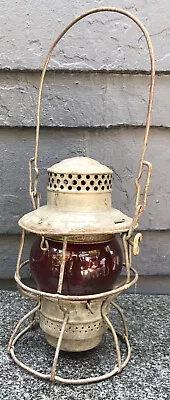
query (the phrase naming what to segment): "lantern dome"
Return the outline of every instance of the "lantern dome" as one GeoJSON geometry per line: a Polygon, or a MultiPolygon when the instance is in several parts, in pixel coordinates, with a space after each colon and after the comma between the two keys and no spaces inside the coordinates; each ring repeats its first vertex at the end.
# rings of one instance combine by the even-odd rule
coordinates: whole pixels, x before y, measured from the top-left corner
{"type": "Polygon", "coordinates": [[[23,216],[19,221],[20,226],[30,232],[54,238],[60,235],[74,236],[74,241],[76,235],[84,240],[84,236],[95,235],[112,235],[116,233],[124,232],[128,231],[133,220],[120,211],[111,207],[112,177],[113,173],[111,169],[90,158],[84,157],[74,157],[62,161],[50,167],[48,171],[47,204],[23,216]]]}
{"type": "Polygon", "coordinates": [[[60,162],[55,164],[48,169],[48,172],[54,172],[55,174],[56,170],[59,173],[67,173],[69,174],[71,170],[73,174],[81,174],[79,173],[85,174],[89,174],[87,173],[94,174],[106,174],[111,173],[112,175],[112,170],[106,166],[91,158],[80,156],[76,157],[65,159],[60,162]]]}

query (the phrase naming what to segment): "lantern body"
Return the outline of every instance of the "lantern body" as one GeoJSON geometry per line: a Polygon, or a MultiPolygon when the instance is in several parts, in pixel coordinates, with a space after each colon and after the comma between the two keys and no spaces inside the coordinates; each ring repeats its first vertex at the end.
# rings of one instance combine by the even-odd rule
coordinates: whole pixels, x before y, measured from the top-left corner
{"type": "Polygon", "coordinates": [[[69,311],[69,320],[65,328],[60,349],[67,351],[85,351],[98,345],[108,327],[103,318],[103,313],[109,317],[109,302],[105,302],[100,295],[112,291],[115,283],[121,271],[122,265],[122,253],[119,243],[115,237],[118,233],[127,232],[133,220],[111,206],[112,179],[112,170],[96,161],[86,157],[76,157],[59,162],[48,169],[47,205],[38,208],[22,217],[19,223],[23,228],[38,235],[32,247],[30,257],[31,272],[37,284],[37,288],[42,292],[39,321],[41,328],[45,334],[48,342],[56,348],[62,330],[64,314],[64,309],[69,311]],[[44,294],[48,293],[56,296],[61,289],[60,295],[65,296],[65,300],[53,299],[44,294]],[[89,301],[82,297],[92,296],[97,296],[89,301]],[[66,298],[80,296],[76,301],[66,298]],[[66,251],[63,249],[65,238],[67,242],[66,251]],[[61,275],[63,284],[58,288],[61,275]],[[63,258],[64,260],[64,271],[62,276],[63,258]],[[41,241],[43,237],[43,245],[41,241]]]}
{"type": "Polygon", "coordinates": [[[19,220],[19,224],[22,228],[22,236],[15,277],[17,283],[22,290],[23,294],[36,300],[36,306],[18,323],[10,340],[8,348],[11,355],[15,362],[26,370],[41,378],[73,384],[98,382],[121,372],[130,359],[130,346],[125,318],[120,308],[115,304],[114,299],[138,281],[138,276],[135,270],[131,267],[131,247],[133,246],[135,256],[139,253],[138,245],[141,235],[137,233],[133,243],[132,235],[142,211],[145,207],[152,166],[148,161],[144,161],[150,125],[154,88],[155,68],[153,50],[149,36],[144,26],[130,13],[118,8],[110,7],[103,7],[90,10],[82,14],[71,22],[61,33],[52,45],[49,51],[43,68],[39,90],[38,101],[35,154],[30,160],[29,164],[30,172],[30,183],[29,190],[33,207],[33,211],[25,215],[19,220]],[[86,157],[77,157],[61,161],[48,169],[47,205],[40,207],[40,197],[37,190],[39,173],[38,162],[40,115],[41,98],[45,74],[53,51],[60,40],[73,25],[87,16],[100,12],[115,12],[128,17],[138,26],[144,35],[147,43],[151,61],[151,81],[145,137],[139,171],[136,181],[136,208],[133,220],[112,206],[111,198],[112,186],[112,170],[96,161],[86,157]],[[83,351],[96,347],[109,327],[113,337],[117,356],[116,365],[111,371],[99,376],[93,376],[89,378],[72,379],[59,376],[56,369],[60,350],[75,351],[83,351]],[[39,310],[39,325],[44,332],[49,343],[56,348],[52,368],[50,374],[44,374],[29,367],[18,359],[14,352],[15,342],[35,324],[35,313],[39,310]],[[28,287],[21,282],[20,271],[23,266],[29,263],[29,260],[21,263],[25,237],[25,231],[40,235],[42,239],[38,239],[33,245],[30,258],[32,275],[35,277],[39,291],[28,287]],[[112,239],[115,234],[120,234],[124,250],[126,271],[126,279],[124,285],[122,282],[113,289],[114,284],[121,270],[122,262],[121,250],[116,240],[112,239]],[[109,317],[110,304],[118,311],[123,325],[123,333],[117,332],[109,317]],[[148,169],[146,184],[144,190],[144,198],[141,205],[140,179],[145,165],[148,169]],[[118,336],[122,337],[127,349],[127,355],[124,361],[121,355],[118,336]],[[21,331],[19,327],[29,319],[29,325],[21,331]],[[135,272],[135,277],[132,281],[130,271],[135,272]],[[33,163],[35,172],[34,181],[32,171],[33,163]]]}
{"type": "MultiPolygon", "coordinates": [[[[121,271],[122,265],[122,254],[120,246],[117,240],[114,237],[112,241],[101,243],[68,243],[67,245],[65,269],[62,290],[62,294],[67,295],[84,295],[95,294],[107,291],[112,290],[114,284],[121,271]]],[[[48,239],[49,249],[44,252],[40,247],[41,239],[38,237],[34,243],[31,250],[30,259],[31,271],[32,275],[36,281],[38,289],[46,292],[57,293],[58,283],[62,258],[62,251],[63,243],[48,239]]]]}
{"type": "Polygon", "coordinates": [[[41,293],[41,302],[39,320],[40,326],[46,336],[47,340],[52,346],[56,347],[59,339],[60,347],[63,351],[85,351],[98,345],[102,339],[103,334],[108,328],[106,321],[109,316],[110,303],[106,301],[108,294],[112,292],[115,283],[121,271],[122,265],[122,253],[119,243],[115,237],[129,230],[133,220],[120,211],[112,207],[111,195],[112,191],[112,170],[106,166],[101,164],[95,160],[85,157],[74,157],[60,162],[50,167],[48,171],[47,204],[25,215],[20,219],[19,224],[23,229],[38,235],[32,247],[30,257],[31,273],[37,284],[37,288],[41,293]],[[66,310],[70,315],[63,333],[62,330],[66,310]],[[88,296],[93,296],[89,301],[88,296]],[[62,343],[60,339],[62,333],[62,343]]]}

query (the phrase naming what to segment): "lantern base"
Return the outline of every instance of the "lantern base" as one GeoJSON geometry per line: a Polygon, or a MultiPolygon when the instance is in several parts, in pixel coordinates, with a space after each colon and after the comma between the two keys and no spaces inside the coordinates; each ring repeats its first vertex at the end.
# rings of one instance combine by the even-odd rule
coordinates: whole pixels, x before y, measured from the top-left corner
{"type": "MultiPolygon", "coordinates": [[[[129,276],[129,283],[127,279],[116,288],[109,292],[100,294],[87,296],[86,298],[77,296],[66,296],[57,294],[45,293],[31,288],[25,285],[21,281],[20,275],[17,270],[15,277],[22,294],[36,301],[36,306],[21,319],[16,326],[9,342],[8,351],[14,361],[22,368],[28,372],[39,378],[55,382],[60,382],[63,384],[85,384],[97,382],[107,379],[121,372],[129,362],[131,353],[130,344],[128,338],[128,331],[125,318],[122,311],[117,304],[113,302],[113,298],[117,298],[120,294],[124,292],[131,286],[136,283],[138,279],[138,275],[134,268],[130,267],[129,272],[133,272],[134,277],[129,276]],[[91,324],[94,324],[98,332],[90,334],[92,327],[88,321],[89,335],[83,337],[84,340],[95,340],[97,346],[97,341],[107,329],[111,331],[114,347],[114,356],[117,360],[111,371],[103,374],[86,378],[65,378],[59,375],[57,369],[60,352],[63,340],[70,338],[71,334],[67,332],[71,321],[75,329],[77,325],[73,323],[73,317],[76,316],[76,307],[88,310],[88,318],[91,313],[92,319],[91,324]],[[50,310],[56,310],[57,304],[59,306],[62,318],[60,319],[59,312],[56,317],[55,312],[48,324],[46,319],[46,328],[50,327],[50,331],[43,329],[45,334],[54,337],[56,348],[50,373],[43,373],[27,365],[19,359],[16,353],[16,344],[27,332],[33,328],[36,322],[38,322],[41,328],[43,318],[49,317],[48,307],[50,304],[50,310]],[[109,307],[112,306],[117,311],[122,323],[123,332],[121,333],[115,329],[109,317],[109,307]],[[60,320],[59,334],[51,335],[53,323],[59,324],[60,320]],[[98,310],[97,318],[93,316],[93,308],[98,310]],[[126,349],[126,355],[124,347],[122,350],[121,342],[124,342],[126,349]],[[36,313],[39,312],[38,320],[36,321],[36,313]],[[98,329],[95,321],[98,321],[98,329]],[[25,323],[29,324],[26,327],[25,323]]],[[[27,264],[28,260],[21,264],[19,270],[27,264]]],[[[82,340],[83,331],[87,330],[83,328],[80,334],[82,340]]],[[[40,356],[37,353],[37,362],[40,356]]],[[[72,337],[73,342],[76,337],[72,337]]],[[[21,342],[23,347],[25,342],[21,342]]]]}
{"type": "MultiPolygon", "coordinates": [[[[58,375],[56,370],[57,366],[59,353],[60,353],[63,334],[65,330],[68,318],[68,315],[64,318],[62,328],[58,340],[56,339],[56,343],[49,343],[55,345],[57,344],[54,357],[51,372],[52,373],[48,374],[42,373],[28,366],[23,362],[19,360],[15,352],[16,351],[15,346],[17,341],[27,332],[34,327],[36,321],[35,316],[36,312],[39,310],[41,305],[40,302],[27,314],[20,320],[15,329],[13,333],[9,342],[8,350],[13,360],[23,369],[39,378],[51,381],[56,381],[60,382],[64,384],[84,384],[98,382],[109,378],[121,372],[125,368],[129,361],[131,352],[130,345],[128,338],[128,332],[126,322],[123,314],[120,308],[116,304],[111,301],[111,303],[116,310],[121,318],[123,325],[123,333],[117,332],[114,328],[110,320],[106,315],[104,311],[103,317],[108,327],[112,334],[116,352],[117,356],[117,360],[116,364],[110,372],[98,376],[86,378],[79,378],[75,379],[69,378],[65,378],[58,375]],[[126,356],[122,357],[121,353],[121,349],[118,338],[119,336],[126,345],[126,356]],[[27,321],[29,321],[28,325],[24,329],[20,331],[21,325],[27,321]]],[[[97,339],[99,343],[100,342],[99,338],[95,337],[96,344],[97,346],[97,339]]],[[[48,335],[47,340],[51,340],[48,335]]],[[[94,348],[94,341],[93,346],[94,348]]],[[[38,354],[37,357],[38,360],[38,354]]]]}
{"type": "Polygon", "coordinates": [[[108,318],[110,301],[103,303],[103,299],[91,300],[90,302],[84,301],[78,301],[76,302],[67,300],[49,299],[42,296],[41,299],[40,318],[39,322],[41,328],[45,334],[48,343],[54,347],[56,347],[61,333],[65,312],[67,309],[69,313],[69,317],[64,330],[60,349],[69,352],[77,352],[90,350],[95,347],[101,342],[103,334],[108,330],[108,326],[102,316],[102,310],[108,318]]]}
{"type": "MultiPolygon", "coordinates": [[[[69,339],[67,340],[65,340],[63,339],[60,349],[63,351],[70,352],[81,352],[85,351],[90,350],[99,345],[102,339],[103,335],[101,335],[91,339],[83,340],[71,340],[71,343],[69,339]]],[[[48,343],[52,346],[56,348],[58,341],[58,339],[46,334],[46,339],[48,343]]]]}

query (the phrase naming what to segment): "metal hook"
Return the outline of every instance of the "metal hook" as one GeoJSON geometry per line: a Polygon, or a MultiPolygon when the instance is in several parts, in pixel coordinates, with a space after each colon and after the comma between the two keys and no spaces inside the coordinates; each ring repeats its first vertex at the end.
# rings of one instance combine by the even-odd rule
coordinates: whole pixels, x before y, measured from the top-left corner
{"type": "Polygon", "coordinates": [[[141,233],[137,233],[134,238],[133,247],[133,252],[134,256],[137,256],[138,255],[140,250],[139,246],[139,242],[143,241],[142,240],[142,235],[141,233]]]}
{"type": "Polygon", "coordinates": [[[49,245],[48,240],[43,237],[45,236],[42,236],[41,243],[40,242],[40,247],[42,251],[46,251],[49,250],[49,245]]]}

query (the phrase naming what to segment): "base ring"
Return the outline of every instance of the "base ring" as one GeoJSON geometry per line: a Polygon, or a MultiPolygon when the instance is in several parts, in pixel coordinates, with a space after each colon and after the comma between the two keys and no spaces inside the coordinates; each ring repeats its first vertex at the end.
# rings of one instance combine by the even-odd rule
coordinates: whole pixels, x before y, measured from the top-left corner
{"type": "MultiPolygon", "coordinates": [[[[129,361],[131,353],[130,345],[127,334],[128,334],[124,315],[117,305],[116,305],[115,309],[117,310],[120,316],[123,323],[124,329],[124,333],[122,334],[114,330],[114,328],[110,320],[108,320],[108,326],[111,331],[115,333],[116,337],[120,336],[126,346],[127,351],[126,358],[123,363],[118,359],[118,365],[116,365],[113,370],[109,372],[99,376],[86,378],[77,379],[73,379],[63,378],[55,374],[53,380],[66,384],[84,384],[98,382],[109,378],[119,373],[125,368],[129,361]],[[119,365],[119,360],[121,364],[121,366],[119,365]]],[[[33,324],[33,320],[31,323],[29,322],[28,326],[18,333],[17,332],[22,324],[27,319],[31,316],[35,319],[35,306],[25,317],[21,319],[17,325],[11,338],[9,344],[9,352],[11,356],[15,363],[28,372],[39,378],[47,380],[51,380],[51,374],[44,374],[39,372],[32,368],[31,368],[18,359],[15,353],[15,345],[18,340],[30,329],[33,324]]],[[[38,305],[36,307],[38,310],[38,305]]],[[[114,303],[111,304],[114,306],[114,303]]],[[[115,339],[113,335],[114,341],[115,339]]],[[[116,348],[117,351],[117,345],[116,348]]]]}

